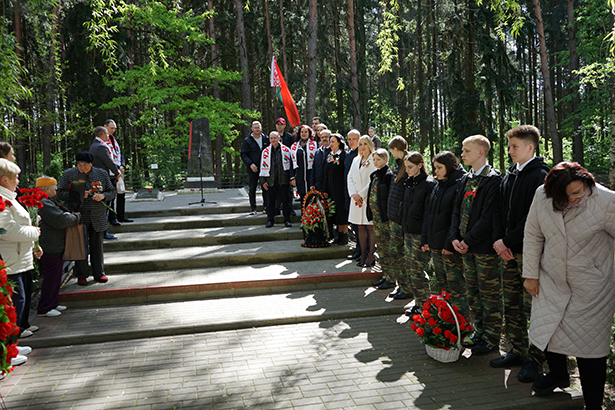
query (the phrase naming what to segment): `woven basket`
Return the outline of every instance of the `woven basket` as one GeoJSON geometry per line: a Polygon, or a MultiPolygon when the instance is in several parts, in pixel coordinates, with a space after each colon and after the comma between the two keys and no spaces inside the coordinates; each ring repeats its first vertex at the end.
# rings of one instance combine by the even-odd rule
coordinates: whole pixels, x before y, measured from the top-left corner
{"type": "Polygon", "coordinates": [[[453,312],[453,316],[455,320],[456,324],[457,334],[458,338],[456,347],[452,347],[448,350],[441,348],[437,348],[429,345],[425,345],[426,353],[433,359],[443,363],[451,363],[456,361],[459,359],[461,352],[461,336],[459,324],[458,320],[455,313],[450,304],[446,302],[449,309],[453,312]]]}

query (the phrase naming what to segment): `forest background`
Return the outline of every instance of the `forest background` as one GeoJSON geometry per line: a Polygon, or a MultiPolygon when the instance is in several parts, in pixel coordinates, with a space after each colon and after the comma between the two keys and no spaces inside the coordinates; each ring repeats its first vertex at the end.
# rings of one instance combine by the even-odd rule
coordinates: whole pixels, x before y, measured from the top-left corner
{"type": "Polygon", "coordinates": [[[544,135],[538,151],[550,163],[576,159],[595,173],[612,174],[611,186],[615,186],[615,72],[613,54],[615,0],[379,0],[28,0],[0,0],[0,87],[1,139],[12,143],[26,184],[44,171],[56,175],[73,164],[74,153],[88,148],[93,138],[93,127],[112,117],[118,125],[117,136],[129,164],[128,185],[172,187],[181,184],[186,169],[189,121],[203,116],[210,119],[215,177],[221,187],[242,185],[246,171],[237,153],[253,119],[260,119],[266,132],[274,129],[275,118],[285,116],[283,107],[270,83],[270,59],[275,56],[305,124],[316,115],[335,132],[345,133],[353,127],[364,133],[373,125],[384,141],[401,134],[414,149],[429,157],[442,150],[460,151],[461,139],[480,132],[493,142],[490,161],[501,171],[509,165],[504,131],[523,122],[537,125],[544,135]]]}

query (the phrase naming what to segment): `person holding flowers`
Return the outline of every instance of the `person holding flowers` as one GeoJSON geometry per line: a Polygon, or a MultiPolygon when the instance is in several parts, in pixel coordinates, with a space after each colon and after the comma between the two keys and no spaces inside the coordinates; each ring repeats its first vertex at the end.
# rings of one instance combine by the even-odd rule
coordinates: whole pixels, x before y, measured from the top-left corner
{"type": "Polygon", "coordinates": [[[51,177],[41,176],[36,181],[36,187],[43,191],[49,197],[42,200],[42,207],[37,211],[41,218],[40,224],[41,234],[40,240],[41,246],[45,249],[45,253],[41,259],[43,277],[39,302],[37,311],[39,316],[50,317],[59,316],[66,307],[58,304],[58,297],[61,285],[63,263],[62,255],[64,251],[65,239],[65,228],[79,224],[80,218],[80,213],[72,213],[54,200],[57,188],[57,180],[51,177]]]}
{"type": "Polygon", "coordinates": [[[367,217],[367,198],[370,181],[370,175],[377,169],[375,168],[372,154],[374,149],[373,142],[369,136],[365,135],[359,138],[358,149],[358,154],[353,160],[348,173],[347,178],[348,195],[350,196],[350,203],[348,220],[357,227],[359,246],[362,252],[361,258],[357,265],[361,267],[369,267],[375,265],[375,259],[374,255],[375,247],[375,240],[373,224],[367,217]]]}
{"type": "MultiPolygon", "coordinates": [[[[34,251],[33,244],[38,238],[40,234],[40,228],[32,226],[29,214],[16,199],[16,190],[19,180],[20,168],[8,159],[0,158],[0,198],[5,207],[0,214],[0,227],[6,231],[4,234],[0,235],[0,251],[6,266],[7,279],[14,283],[12,298],[16,322],[21,331],[21,335],[30,326],[28,318],[29,314],[29,307],[26,303],[26,293],[32,293],[33,254],[39,259],[43,253],[42,249],[34,251]]],[[[15,364],[21,364],[25,362],[25,356],[22,356],[15,364]]]]}
{"type": "MultiPolygon", "coordinates": [[[[94,281],[105,284],[108,280],[104,272],[103,237],[109,225],[107,217],[107,209],[105,202],[111,201],[116,196],[116,191],[111,182],[107,171],[92,166],[93,155],[88,151],[76,153],[76,167],[65,170],[58,185],[57,194],[58,198],[66,202],[70,212],[81,212],[82,223],[86,231],[89,248],[89,255],[94,281]]],[[[75,261],[75,274],[79,286],[87,286],[87,279],[90,274],[87,259],[75,261]]]]}
{"type": "Polygon", "coordinates": [[[346,207],[346,190],[344,162],[346,157],[345,144],[342,135],[335,133],[330,136],[329,143],[330,149],[325,151],[325,163],[323,185],[323,189],[325,198],[331,198],[335,205],[335,214],[330,217],[329,221],[337,226],[339,234],[337,238],[333,243],[341,245],[346,245],[348,241],[348,211],[346,207]]]}

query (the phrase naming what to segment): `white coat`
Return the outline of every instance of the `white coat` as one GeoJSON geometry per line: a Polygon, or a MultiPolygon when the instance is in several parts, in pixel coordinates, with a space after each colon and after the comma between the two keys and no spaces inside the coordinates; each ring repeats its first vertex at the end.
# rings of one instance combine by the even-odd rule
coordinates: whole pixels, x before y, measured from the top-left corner
{"type": "Polygon", "coordinates": [[[377,170],[373,163],[373,158],[371,153],[364,165],[365,166],[361,166],[362,157],[359,155],[353,159],[347,178],[348,195],[350,196],[349,217],[348,219],[350,223],[361,225],[372,225],[372,221],[368,221],[366,213],[367,205],[367,198],[370,181],[370,174],[377,170]],[[363,199],[362,206],[357,206],[351,196],[357,192],[363,199]]]}
{"type": "Polygon", "coordinates": [[[7,267],[7,275],[15,274],[27,271],[33,269],[33,241],[38,239],[38,231],[35,227],[31,226],[30,218],[27,210],[23,208],[16,198],[16,193],[10,191],[2,186],[0,186],[0,195],[5,202],[9,201],[4,211],[0,212],[0,228],[4,228],[7,232],[4,234],[0,235],[0,254],[7,267]]]}
{"type": "Polygon", "coordinates": [[[557,353],[585,358],[597,358],[607,356],[610,350],[611,327],[615,306],[614,242],[615,234],[615,192],[597,185],[583,203],[567,212],[565,216],[553,210],[552,199],[546,197],[543,186],[537,188],[529,213],[525,227],[523,253],[523,277],[539,280],[539,295],[533,298],[529,334],[530,341],[540,349],[557,353]]]}

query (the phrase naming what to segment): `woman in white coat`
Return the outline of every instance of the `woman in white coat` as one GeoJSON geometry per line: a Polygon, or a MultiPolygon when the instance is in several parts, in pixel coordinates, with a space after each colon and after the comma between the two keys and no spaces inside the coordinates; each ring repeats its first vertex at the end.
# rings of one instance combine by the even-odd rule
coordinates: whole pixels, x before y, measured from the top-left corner
{"type": "Polygon", "coordinates": [[[611,325],[615,308],[615,279],[614,256],[615,220],[615,193],[595,183],[593,176],[577,163],[563,162],[555,166],[546,177],[545,184],[537,189],[526,221],[523,252],[523,268],[524,286],[533,297],[529,336],[531,342],[544,352],[551,371],[534,382],[532,388],[537,395],[551,394],[555,388],[567,388],[570,383],[566,365],[566,355],[575,356],[577,360],[586,410],[601,409],[606,375],[606,357],[610,350],[611,325]]]}
{"type": "Polygon", "coordinates": [[[361,261],[356,266],[366,267],[374,265],[375,261],[374,255],[375,247],[375,236],[372,222],[368,221],[366,212],[367,208],[367,198],[370,181],[370,176],[372,172],[376,171],[372,155],[374,148],[373,142],[369,136],[365,135],[359,139],[358,154],[354,159],[351,165],[347,178],[348,193],[351,198],[349,209],[349,222],[357,225],[360,247],[362,251],[361,261]],[[369,252],[367,245],[369,241],[369,252]]]}

